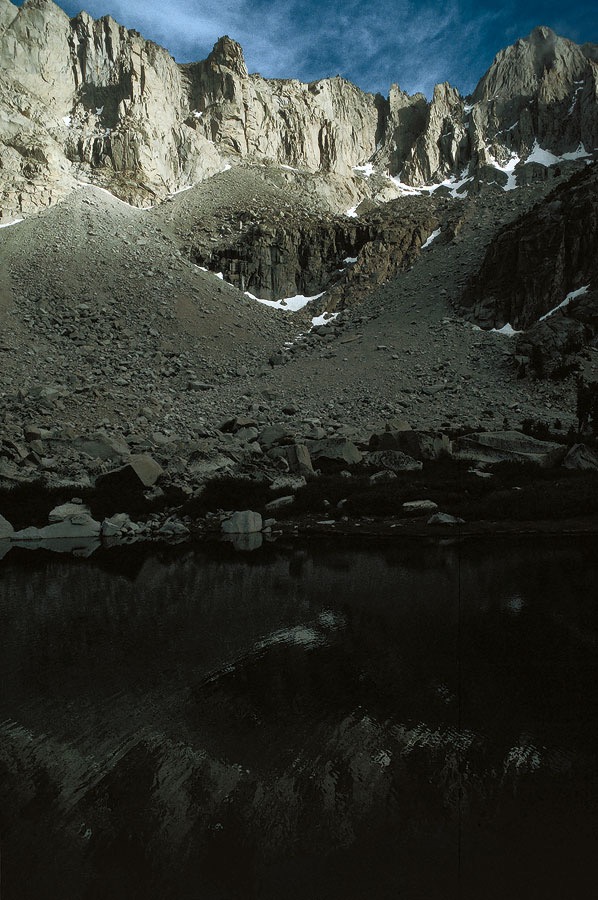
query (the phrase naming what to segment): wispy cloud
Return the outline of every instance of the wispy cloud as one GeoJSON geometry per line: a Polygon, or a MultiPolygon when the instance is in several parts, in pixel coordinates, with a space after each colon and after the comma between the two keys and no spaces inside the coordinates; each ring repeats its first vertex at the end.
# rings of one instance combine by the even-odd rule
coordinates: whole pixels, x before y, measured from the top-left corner
{"type": "MultiPolygon", "coordinates": [[[[535,24],[546,24],[577,40],[593,40],[587,29],[595,25],[594,0],[579,0],[569,13],[560,0],[529,0],[524,5],[508,0],[499,5],[489,0],[417,0],[346,0],[339,6],[335,0],[171,0],[168,4],[146,0],[83,0],[87,11],[96,18],[108,14],[122,24],[165,46],[180,62],[204,59],[219,36],[226,33],[242,43],[249,69],[270,77],[298,78],[305,82],[340,73],[366,90],[386,92],[394,81],[410,93],[421,91],[430,97],[435,83],[448,80],[466,94],[471,91],[497,51],[517,37],[526,35],[535,24]]],[[[71,16],[79,10],[81,0],[57,0],[71,16]]]]}

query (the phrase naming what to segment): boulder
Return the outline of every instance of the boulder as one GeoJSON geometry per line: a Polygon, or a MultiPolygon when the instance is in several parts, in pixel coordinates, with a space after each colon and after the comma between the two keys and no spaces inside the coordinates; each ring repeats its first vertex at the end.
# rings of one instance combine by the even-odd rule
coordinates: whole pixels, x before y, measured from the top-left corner
{"type": "Polygon", "coordinates": [[[301,476],[308,477],[314,473],[310,452],[305,444],[295,444],[286,448],[286,456],[290,471],[301,476]]]}
{"type": "Polygon", "coordinates": [[[101,525],[101,535],[104,537],[115,537],[130,529],[133,524],[127,513],[120,513],[108,518],[104,519],[101,525]]]}
{"type": "Polygon", "coordinates": [[[289,430],[288,426],[281,424],[273,424],[265,427],[258,435],[258,441],[262,448],[266,450],[270,449],[276,445],[282,443],[291,443],[293,440],[293,435],[289,430]]]}
{"type": "Polygon", "coordinates": [[[372,451],[366,454],[363,459],[363,464],[369,467],[379,469],[384,469],[395,473],[407,471],[420,471],[423,467],[422,461],[416,460],[399,450],[381,450],[379,451],[372,451]]]}
{"type": "Polygon", "coordinates": [[[5,539],[11,538],[14,533],[14,529],[10,522],[9,522],[0,514],[0,540],[5,539]]]}
{"type": "Polygon", "coordinates": [[[80,502],[72,501],[55,507],[49,514],[48,518],[49,524],[53,524],[67,520],[71,520],[71,518],[83,515],[90,516],[90,510],[80,502]]]}
{"type": "Polygon", "coordinates": [[[579,443],[572,446],[563,459],[562,465],[569,469],[591,471],[598,470],[598,454],[583,443],[579,443]]]}
{"type": "Polygon", "coordinates": [[[321,460],[345,463],[349,465],[357,464],[362,461],[363,455],[352,441],[342,438],[336,438],[332,437],[321,440],[307,442],[306,446],[313,460],[321,461],[321,460]]]}
{"type": "Polygon", "coordinates": [[[383,470],[373,474],[369,478],[369,484],[372,486],[391,483],[397,479],[397,476],[395,472],[388,470],[383,470]]]}
{"type": "Polygon", "coordinates": [[[161,466],[150,456],[146,454],[132,456],[126,465],[101,475],[96,480],[96,487],[127,491],[152,487],[163,473],[161,466]]]}
{"type": "Polygon", "coordinates": [[[98,431],[89,436],[76,438],[73,442],[73,448],[93,458],[98,458],[104,460],[119,460],[129,454],[130,450],[128,444],[122,439],[109,435],[102,431],[98,431]]]}
{"type": "Polygon", "coordinates": [[[307,483],[305,478],[301,476],[288,474],[285,474],[274,477],[268,488],[272,491],[283,490],[292,491],[296,491],[306,486],[307,483]]]}
{"type": "Polygon", "coordinates": [[[430,500],[424,499],[420,500],[410,501],[402,504],[402,513],[406,516],[419,516],[431,513],[435,513],[438,509],[438,505],[430,500]]]}
{"type": "Polygon", "coordinates": [[[392,450],[399,451],[417,460],[431,460],[436,459],[443,455],[450,453],[451,445],[447,435],[440,433],[417,431],[410,429],[396,431],[388,431],[374,434],[370,437],[369,446],[371,451],[383,451],[392,450]]]}
{"type": "Polygon", "coordinates": [[[462,519],[443,512],[438,512],[431,516],[427,523],[429,525],[448,525],[452,526],[465,524],[465,520],[462,519]]]}
{"type": "Polygon", "coordinates": [[[233,513],[231,517],[221,523],[221,531],[226,534],[249,534],[261,532],[263,526],[261,513],[247,510],[245,511],[237,511],[233,513]]]}
{"type": "Polygon", "coordinates": [[[41,539],[58,539],[91,538],[98,537],[101,532],[101,523],[95,520],[90,515],[82,514],[57,523],[49,525],[39,529],[39,534],[41,539]]]}
{"type": "Polygon", "coordinates": [[[169,537],[181,537],[189,535],[190,533],[189,529],[181,522],[177,520],[169,520],[160,527],[158,534],[169,537]]]}
{"type": "Polygon", "coordinates": [[[545,468],[557,465],[562,461],[568,449],[559,443],[542,441],[516,431],[504,431],[502,432],[487,432],[467,435],[460,438],[455,442],[453,454],[455,458],[485,463],[495,463],[507,461],[522,462],[530,462],[545,468]]]}
{"type": "Polygon", "coordinates": [[[65,540],[97,538],[101,531],[101,524],[86,513],[81,514],[40,528],[30,527],[15,533],[13,539],[22,542],[52,540],[65,540]]]}
{"type": "Polygon", "coordinates": [[[287,495],[275,499],[271,501],[266,504],[265,508],[268,512],[272,512],[288,507],[292,505],[295,499],[293,495],[287,495]]]}

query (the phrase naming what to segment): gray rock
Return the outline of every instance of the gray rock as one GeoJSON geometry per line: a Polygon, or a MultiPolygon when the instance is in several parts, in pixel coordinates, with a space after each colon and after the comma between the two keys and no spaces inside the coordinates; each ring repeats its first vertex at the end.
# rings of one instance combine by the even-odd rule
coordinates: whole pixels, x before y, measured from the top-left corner
{"type": "Polygon", "coordinates": [[[0,540],[7,539],[12,537],[14,533],[14,529],[12,525],[0,514],[0,540]]]}
{"type": "Polygon", "coordinates": [[[326,461],[343,462],[349,465],[357,464],[362,461],[363,455],[355,445],[350,441],[343,438],[329,438],[317,441],[309,441],[305,443],[312,459],[317,461],[326,460],[326,461]]]}
{"type": "Polygon", "coordinates": [[[427,523],[429,525],[448,525],[452,526],[465,524],[465,520],[462,519],[443,512],[438,512],[431,516],[427,523]]]}
{"type": "Polygon", "coordinates": [[[541,441],[516,431],[503,431],[472,434],[459,438],[455,443],[453,452],[454,458],[485,463],[494,463],[506,461],[529,462],[536,464],[542,467],[550,467],[560,464],[567,452],[567,448],[559,443],[541,441]]]}
{"type": "Polygon", "coordinates": [[[78,517],[82,515],[90,516],[90,510],[81,503],[71,501],[56,507],[49,513],[48,518],[49,524],[70,520],[74,517],[78,517]]]}
{"type": "Polygon", "coordinates": [[[76,439],[73,443],[74,448],[93,458],[98,458],[104,460],[119,460],[129,455],[129,447],[125,441],[109,435],[102,431],[98,431],[88,437],[81,437],[76,439]]]}
{"type": "Polygon", "coordinates": [[[395,472],[388,470],[384,470],[373,474],[369,477],[369,484],[373,486],[378,485],[391,483],[397,480],[397,476],[395,472]]]}
{"type": "Polygon", "coordinates": [[[598,454],[581,442],[572,446],[567,453],[563,460],[562,465],[569,469],[591,471],[598,470],[598,454]]]}
{"type": "Polygon", "coordinates": [[[292,505],[295,499],[293,495],[289,495],[280,497],[268,502],[265,507],[268,512],[272,512],[288,507],[292,505]]]}
{"type": "Polygon", "coordinates": [[[280,475],[274,478],[269,485],[269,489],[272,491],[283,490],[296,491],[306,486],[307,482],[303,476],[293,475],[280,475]]]}
{"type": "Polygon", "coordinates": [[[249,534],[261,532],[263,525],[261,513],[247,510],[245,511],[237,511],[229,518],[222,522],[221,527],[222,532],[226,534],[249,534]]]}
{"type": "Polygon", "coordinates": [[[97,538],[101,531],[101,524],[87,515],[83,514],[72,519],[66,519],[41,528],[31,527],[18,532],[13,535],[14,540],[21,542],[51,540],[65,540],[97,538]]]}
{"type": "Polygon", "coordinates": [[[369,467],[376,468],[382,468],[396,473],[407,471],[420,471],[423,467],[422,461],[413,459],[413,458],[398,450],[382,450],[380,451],[372,451],[364,455],[363,464],[369,467]]]}
{"type": "Polygon", "coordinates": [[[281,443],[289,443],[293,441],[293,435],[290,431],[288,426],[283,424],[273,424],[265,427],[258,435],[258,441],[265,451],[281,443]]]}
{"type": "Polygon", "coordinates": [[[415,501],[410,501],[402,504],[402,513],[406,516],[419,516],[438,511],[438,505],[434,502],[430,500],[417,500],[415,501]]]}
{"type": "Polygon", "coordinates": [[[369,445],[371,451],[381,451],[394,450],[399,451],[417,460],[433,460],[450,453],[451,445],[447,435],[440,432],[428,432],[407,429],[399,431],[387,431],[370,436],[369,445]]]}
{"type": "Polygon", "coordinates": [[[141,454],[136,456],[132,456],[126,465],[99,476],[96,480],[96,487],[109,487],[115,490],[132,490],[152,487],[163,473],[161,466],[150,456],[146,454],[141,454]]]}
{"type": "Polygon", "coordinates": [[[190,533],[189,529],[181,521],[168,521],[163,524],[158,531],[158,534],[166,536],[181,537],[189,535],[190,533]]]}
{"type": "Polygon", "coordinates": [[[310,452],[305,444],[295,444],[290,446],[286,450],[286,457],[289,465],[290,471],[299,475],[307,477],[313,476],[314,472],[310,452]]]}

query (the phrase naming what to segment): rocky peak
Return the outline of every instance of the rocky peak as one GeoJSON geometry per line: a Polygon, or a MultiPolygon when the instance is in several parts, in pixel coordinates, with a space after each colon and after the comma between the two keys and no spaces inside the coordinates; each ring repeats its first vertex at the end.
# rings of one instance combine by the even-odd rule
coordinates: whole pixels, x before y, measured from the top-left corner
{"type": "Polygon", "coordinates": [[[241,45],[225,34],[218,39],[207,59],[207,63],[228,68],[241,78],[247,77],[248,73],[241,45]]]}
{"type": "Polygon", "coordinates": [[[473,101],[507,100],[516,97],[535,96],[543,87],[548,99],[559,100],[569,93],[575,81],[582,78],[587,66],[587,58],[582,49],[571,41],[558,35],[545,25],[534,29],[527,38],[521,39],[498,53],[491,67],[478,84],[473,95],[473,101]]]}
{"type": "Polygon", "coordinates": [[[386,176],[396,176],[412,186],[447,181],[454,191],[485,183],[513,185],[513,175],[505,173],[517,156],[522,168],[535,147],[540,162],[530,171],[537,180],[546,177],[545,158],[586,158],[598,144],[598,49],[593,44],[580,47],[542,26],[500,53],[476,89],[472,105],[466,105],[456,89],[447,84],[437,85],[430,103],[420,94],[410,97],[394,84],[387,99],[364,92],[340,77],[304,84],[296,80],[268,79],[249,73],[239,44],[226,35],[218,39],[206,61],[179,66],[167,51],[107,17],[96,21],[85,12],[71,19],[50,0],[28,0],[19,8],[8,0],[0,0],[0,207],[6,216],[22,214],[63,198],[81,178],[96,181],[130,202],[145,203],[208,177],[248,157],[364,184],[360,194],[389,200],[402,190],[386,176]]]}

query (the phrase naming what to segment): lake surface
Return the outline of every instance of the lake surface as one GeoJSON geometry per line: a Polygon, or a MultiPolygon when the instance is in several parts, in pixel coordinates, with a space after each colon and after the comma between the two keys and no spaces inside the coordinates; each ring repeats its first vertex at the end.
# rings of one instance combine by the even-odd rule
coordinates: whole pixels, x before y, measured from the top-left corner
{"type": "Polygon", "coordinates": [[[12,551],[0,565],[0,825],[3,900],[386,900],[583,898],[595,895],[598,853],[598,557],[595,538],[568,540],[481,539],[460,543],[326,541],[269,545],[258,553],[235,553],[231,547],[115,548],[81,561],[38,552],[12,551]]]}

